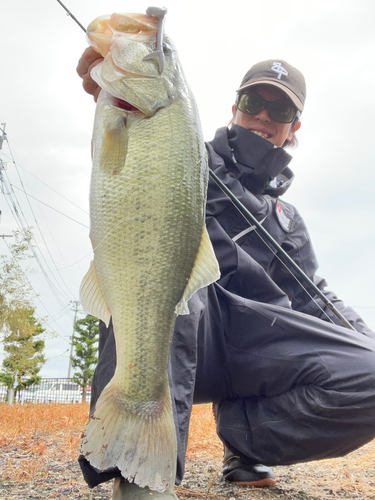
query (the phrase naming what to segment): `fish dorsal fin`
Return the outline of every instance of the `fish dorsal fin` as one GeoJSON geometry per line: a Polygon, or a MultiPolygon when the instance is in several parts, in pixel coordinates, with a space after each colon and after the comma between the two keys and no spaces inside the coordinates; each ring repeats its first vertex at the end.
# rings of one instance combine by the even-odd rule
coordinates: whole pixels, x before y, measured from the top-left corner
{"type": "Polygon", "coordinates": [[[83,278],[80,288],[80,301],[86,313],[102,320],[106,325],[108,327],[111,315],[110,309],[109,310],[102,294],[98,278],[94,261],[91,261],[89,270],[83,278]]]}
{"type": "Polygon", "coordinates": [[[220,278],[220,272],[219,267],[206,227],[204,226],[202,233],[201,241],[194,265],[188,282],[183,294],[182,298],[176,306],[175,311],[176,315],[184,315],[189,314],[188,301],[193,294],[200,289],[216,281],[220,278]]]}

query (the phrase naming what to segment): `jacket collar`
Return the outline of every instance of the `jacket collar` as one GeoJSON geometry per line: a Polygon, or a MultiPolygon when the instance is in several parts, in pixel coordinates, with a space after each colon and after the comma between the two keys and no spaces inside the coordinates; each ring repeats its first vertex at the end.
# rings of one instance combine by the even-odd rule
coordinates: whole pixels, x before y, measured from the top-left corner
{"type": "Polygon", "coordinates": [[[233,125],[230,129],[223,127],[217,130],[214,139],[210,143],[217,154],[222,157],[228,169],[241,180],[242,183],[247,189],[255,194],[268,194],[273,197],[277,197],[283,194],[289,187],[294,177],[292,170],[287,166],[292,158],[285,150],[279,147],[274,147],[272,143],[248,130],[237,125],[233,125]]]}

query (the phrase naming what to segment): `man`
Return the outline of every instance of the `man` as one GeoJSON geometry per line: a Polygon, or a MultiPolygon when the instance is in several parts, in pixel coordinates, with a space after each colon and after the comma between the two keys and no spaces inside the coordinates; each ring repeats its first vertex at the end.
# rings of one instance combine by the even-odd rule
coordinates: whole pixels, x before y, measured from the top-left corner
{"type": "MultiPolygon", "coordinates": [[[[211,180],[208,189],[206,223],[220,266],[221,277],[218,282],[196,293],[189,301],[190,315],[177,317],[170,361],[170,383],[178,441],[177,483],[182,480],[190,414],[193,403],[213,402],[218,434],[224,445],[224,477],[228,481],[246,486],[270,486],[277,482],[270,465],[282,465],[343,455],[375,437],[375,337],[358,315],[336,298],[332,292],[323,291],[354,327],[356,332],[332,323],[338,322],[321,300],[311,296],[296,280],[215,184],[211,180]]],[[[323,290],[327,283],[315,275],[317,263],[304,222],[294,207],[279,199],[292,182],[293,175],[288,165],[292,157],[283,148],[294,142],[305,100],[305,83],[303,75],[285,61],[271,60],[254,65],[246,74],[238,90],[230,127],[221,127],[207,147],[210,165],[217,175],[315,283],[323,290]]],[[[93,404],[114,373],[116,357],[113,331],[101,324],[100,359],[93,381],[93,404]]],[[[124,480],[117,469],[101,472],[94,470],[84,458],[79,459],[86,481],[92,487],[115,476],[114,499],[145,498],[150,492],[124,480]]],[[[86,49],[76,69],[84,81],[84,88],[96,98],[100,89],[90,78],[89,71],[101,59],[90,49],[86,49]]],[[[172,494],[151,492],[161,500],[172,499],[172,494]]]]}

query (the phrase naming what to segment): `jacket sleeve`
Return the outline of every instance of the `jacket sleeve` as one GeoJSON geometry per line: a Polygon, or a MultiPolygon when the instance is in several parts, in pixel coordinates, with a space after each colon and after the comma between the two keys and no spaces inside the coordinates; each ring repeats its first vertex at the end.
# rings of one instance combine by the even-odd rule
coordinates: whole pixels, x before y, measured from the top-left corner
{"type": "MultiPolygon", "coordinates": [[[[375,339],[375,334],[369,329],[363,320],[352,308],[345,306],[343,302],[332,292],[325,289],[327,285],[326,281],[322,278],[316,275],[318,267],[317,261],[307,229],[303,220],[297,210],[293,207],[294,214],[291,230],[287,237],[282,244],[283,248],[296,263],[353,326],[357,331],[375,339]]],[[[288,296],[293,309],[322,319],[328,321],[332,320],[336,325],[341,323],[332,312],[327,308],[322,299],[315,295],[311,296],[292,275],[279,260],[275,257],[270,268],[270,276],[288,296]]]]}

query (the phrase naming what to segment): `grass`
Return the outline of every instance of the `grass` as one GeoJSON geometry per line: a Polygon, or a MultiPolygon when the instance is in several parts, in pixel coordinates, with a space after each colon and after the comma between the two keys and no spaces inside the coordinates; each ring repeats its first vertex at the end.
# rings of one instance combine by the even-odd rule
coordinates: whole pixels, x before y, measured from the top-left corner
{"type": "MultiPolygon", "coordinates": [[[[78,484],[77,475],[67,475],[71,463],[77,469],[76,462],[81,435],[88,420],[89,404],[64,405],[60,404],[34,404],[9,406],[5,404],[0,404],[0,485],[11,482],[18,484],[35,482],[39,484],[51,479],[51,475],[56,474],[56,482],[67,482],[69,476],[71,484],[78,484]],[[64,475],[53,471],[64,470],[64,475]]],[[[375,499],[375,440],[350,454],[341,458],[277,468],[278,484],[274,489],[251,491],[252,497],[243,496],[235,490],[238,498],[274,499],[279,498],[301,498],[328,499],[340,497],[363,499],[375,499]]],[[[221,471],[222,446],[216,435],[211,405],[202,405],[193,407],[187,454],[187,466],[194,472],[195,465],[208,462],[217,464],[218,471],[221,471]]],[[[208,484],[210,474],[203,472],[208,484]]],[[[189,496],[202,496],[197,491],[189,496]]]]}
{"type": "Polygon", "coordinates": [[[1,470],[0,479],[9,479],[15,481],[28,481],[48,473],[48,467],[50,456],[56,458],[56,454],[76,460],[80,438],[88,418],[88,405],[30,404],[9,406],[5,404],[0,404],[0,448],[13,450],[11,459],[8,455],[5,469],[1,470]]]}
{"type": "MultiPolygon", "coordinates": [[[[65,459],[70,458],[73,462],[77,458],[80,439],[88,420],[89,404],[76,404],[72,405],[58,404],[30,404],[9,406],[5,404],[0,404],[0,449],[11,449],[13,458],[8,456],[6,466],[0,470],[0,480],[27,481],[40,477],[48,473],[48,466],[50,459],[56,460],[60,457],[65,459]]],[[[191,421],[189,447],[186,456],[193,456],[212,455],[220,460],[222,455],[222,446],[216,435],[212,413],[209,404],[193,407],[193,416],[191,421]]]]}
{"type": "Polygon", "coordinates": [[[221,461],[223,457],[223,446],[216,433],[216,427],[211,407],[211,405],[199,405],[193,406],[192,417],[190,422],[189,437],[187,453],[187,457],[201,457],[205,455],[209,455],[221,461]]]}

